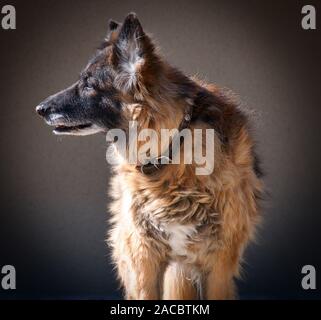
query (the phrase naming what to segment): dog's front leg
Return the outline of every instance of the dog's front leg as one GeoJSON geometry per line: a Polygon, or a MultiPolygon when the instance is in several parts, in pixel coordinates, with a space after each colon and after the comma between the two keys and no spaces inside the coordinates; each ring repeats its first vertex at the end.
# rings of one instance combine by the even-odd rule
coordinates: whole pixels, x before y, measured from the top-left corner
{"type": "Polygon", "coordinates": [[[212,257],[213,263],[211,270],[207,274],[205,284],[205,298],[208,300],[232,300],[236,298],[235,286],[233,278],[238,271],[238,258],[232,255],[236,252],[230,252],[234,249],[227,248],[218,250],[212,257]]]}
{"type": "Polygon", "coordinates": [[[242,255],[244,249],[248,238],[248,234],[239,232],[231,237],[221,241],[217,249],[211,255],[207,257],[208,270],[205,284],[205,295],[207,300],[232,300],[237,298],[236,285],[235,287],[234,278],[239,276],[240,262],[242,255]]]}
{"type": "Polygon", "coordinates": [[[118,272],[125,290],[125,295],[126,299],[155,300],[161,299],[163,288],[163,277],[165,269],[165,259],[159,252],[165,252],[164,248],[158,248],[161,244],[156,242],[154,239],[135,233],[131,233],[115,242],[114,247],[114,256],[117,261],[118,272]]]}
{"type": "Polygon", "coordinates": [[[163,288],[163,280],[164,270],[162,266],[156,265],[149,259],[144,262],[142,261],[138,267],[137,265],[136,278],[137,279],[136,286],[136,292],[137,294],[136,299],[141,300],[160,300],[162,296],[163,288]]]}

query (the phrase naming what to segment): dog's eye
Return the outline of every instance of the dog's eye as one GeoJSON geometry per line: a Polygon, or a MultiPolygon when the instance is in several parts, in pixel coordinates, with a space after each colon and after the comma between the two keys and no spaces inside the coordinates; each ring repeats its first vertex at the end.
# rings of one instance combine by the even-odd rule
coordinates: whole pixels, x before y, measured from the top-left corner
{"type": "Polygon", "coordinates": [[[83,91],[84,91],[89,93],[94,91],[94,88],[90,85],[88,84],[84,86],[83,91]]]}

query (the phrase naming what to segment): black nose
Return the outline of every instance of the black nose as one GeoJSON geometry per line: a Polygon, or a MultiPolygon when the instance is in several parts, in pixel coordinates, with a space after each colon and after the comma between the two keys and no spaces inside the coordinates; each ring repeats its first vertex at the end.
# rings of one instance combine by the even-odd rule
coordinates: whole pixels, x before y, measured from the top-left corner
{"type": "Polygon", "coordinates": [[[40,116],[44,116],[46,112],[47,108],[44,104],[41,104],[36,107],[36,111],[40,116]]]}

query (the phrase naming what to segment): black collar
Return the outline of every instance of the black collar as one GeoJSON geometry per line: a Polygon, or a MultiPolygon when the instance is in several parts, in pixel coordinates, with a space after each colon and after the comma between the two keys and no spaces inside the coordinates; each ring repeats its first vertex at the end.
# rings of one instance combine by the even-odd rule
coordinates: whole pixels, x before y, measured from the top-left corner
{"type": "MultiPolygon", "coordinates": [[[[156,157],[152,159],[148,162],[144,164],[135,166],[137,167],[135,168],[140,171],[142,174],[147,175],[151,175],[159,171],[165,166],[168,164],[166,163],[161,163],[162,158],[167,158],[169,164],[170,162],[171,164],[173,155],[172,148],[172,142],[171,142],[168,149],[168,157],[166,156],[162,156],[156,157]]],[[[192,119],[193,113],[193,105],[189,104],[184,113],[183,119],[182,120],[179,126],[178,131],[180,132],[184,129],[188,128],[192,119]]],[[[180,142],[181,145],[183,140],[183,139],[181,137],[180,142]]]]}

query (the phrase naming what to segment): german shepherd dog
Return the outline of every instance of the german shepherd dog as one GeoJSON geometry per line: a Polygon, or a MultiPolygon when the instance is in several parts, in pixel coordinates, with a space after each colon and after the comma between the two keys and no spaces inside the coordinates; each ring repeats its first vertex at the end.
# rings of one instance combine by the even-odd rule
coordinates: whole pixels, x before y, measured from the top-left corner
{"type": "Polygon", "coordinates": [[[111,207],[112,216],[110,232],[107,241],[112,249],[112,255],[126,299],[236,299],[234,279],[239,275],[240,263],[245,246],[254,236],[255,227],[259,221],[259,201],[263,190],[260,170],[247,114],[222,89],[186,76],[161,58],[150,37],[144,32],[136,14],[130,13],[121,24],[110,20],[107,37],[81,74],[79,80],[68,88],[49,97],[37,106],[36,110],[54,130],[55,135],[87,135],[119,128],[128,133],[131,120],[138,122],[138,131],[147,128],[155,130],[158,134],[162,128],[192,129],[214,129],[215,144],[214,151],[215,167],[209,175],[195,175],[195,163],[163,164],[129,163],[125,158],[114,165],[114,174],[109,191],[113,199],[111,207]]]}

